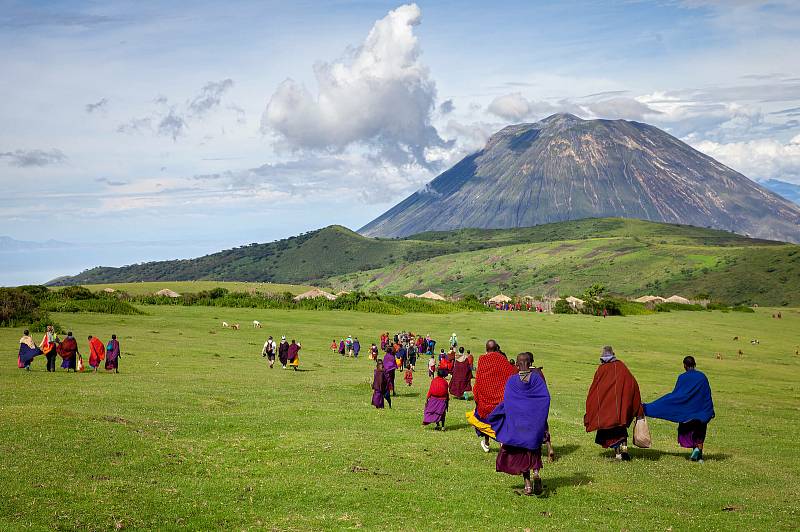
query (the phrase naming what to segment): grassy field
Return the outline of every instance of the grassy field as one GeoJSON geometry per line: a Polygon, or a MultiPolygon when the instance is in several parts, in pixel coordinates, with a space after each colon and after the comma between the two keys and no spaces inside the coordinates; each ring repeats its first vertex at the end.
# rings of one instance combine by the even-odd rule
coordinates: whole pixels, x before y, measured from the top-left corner
{"type": "Polygon", "coordinates": [[[279,529],[507,530],[511,529],[664,530],[796,529],[800,512],[800,453],[794,432],[800,411],[800,310],[782,308],[783,320],[772,319],[770,308],[751,313],[681,312],[624,318],[508,313],[385,316],[350,312],[276,311],[191,307],[144,307],[147,316],[56,314],[54,319],[73,330],[84,351],[87,334],[120,336],[123,352],[120,374],[47,374],[40,356],[29,373],[17,369],[14,362],[20,329],[0,329],[0,341],[8,355],[0,370],[0,529],[279,529]],[[471,404],[452,401],[446,433],[420,426],[428,378],[419,370],[411,388],[401,387],[393,409],[378,411],[370,406],[372,364],[367,360],[341,359],[327,350],[331,339],[354,333],[367,345],[383,330],[430,333],[444,341],[452,331],[476,354],[487,337],[497,338],[508,354],[531,349],[546,373],[553,399],[549,420],[559,460],[543,470],[546,493],[541,499],[517,496],[523,480],[494,472],[495,452],[484,454],[462,415],[471,404]],[[603,344],[612,344],[639,380],[645,401],[671,390],[685,353],[694,353],[713,387],[717,417],[709,427],[705,465],[691,463],[677,444],[674,424],[652,420],[653,450],[634,450],[632,463],[613,463],[582,428],[583,403],[603,344]],[[267,334],[299,339],[303,344],[300,373],[268,368],[259,351],[267,334]],[[265,329],[222,330],[221,320],[247,322],[260,319],[265,329]]]}
{"type": "Polygon", "coordinates": [[[281,294],[285,292],[290,292],[296,295],[311,290],[312,286],[300,285],[249,282],[204,281],[163,281],[159,282],[141,282],[123,283],[89,284],[84,286],[95,292],[108,288],[120,291],[124,291],[134,296],[143,295],[151,295],[162,289],[170,289],[180,294],[207,291],[217,288],[225,288],[232,292],[257,292],[267,294],[281,294]]]}

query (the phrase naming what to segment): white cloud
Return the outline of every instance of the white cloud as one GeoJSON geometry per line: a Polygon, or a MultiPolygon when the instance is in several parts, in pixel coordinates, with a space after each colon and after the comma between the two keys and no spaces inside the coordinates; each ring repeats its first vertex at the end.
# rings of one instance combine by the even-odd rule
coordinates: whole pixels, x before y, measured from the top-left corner
{"type": "Polygon", "coordinates": [[[426,67],[420,61],[420,47],[412,29],[421,21],[421,10],[414,4],[399,6],[374,24],[363,44],[346,57],[330,63],[317,63],[314,68],[318,89],[316,96],[303,86],[291,79],[286,79],[272,95],[262,118],[262,132],[277,131],[292,148],[341,151],[352,145],[364,145],[376,149],[380,158],[398,165],[413,162],[426,166],[425,148],[444,144],[430,121],[435,108],[436,87],[426,67]]]}
{"type": "Polygon", "coordinates": [[[67,156],[59,149],[43,150],[39,149],[25,150],[19,149],[12,152],[0,152],[0,159],[7,159],[10,165],[18,167],[40,167],[61,164],[67,160],[67,156]]]}
{"type": "Polygon", "coordinates": [[[800,184],[800,135],[796,135],[786,144],[773,139],[761,139],[728,143],[720,143],[708,140],[701,141],[693,144],[695,148],[747,176],[753,179],[761,180],[771,178],[793,183],[800,184]]]}

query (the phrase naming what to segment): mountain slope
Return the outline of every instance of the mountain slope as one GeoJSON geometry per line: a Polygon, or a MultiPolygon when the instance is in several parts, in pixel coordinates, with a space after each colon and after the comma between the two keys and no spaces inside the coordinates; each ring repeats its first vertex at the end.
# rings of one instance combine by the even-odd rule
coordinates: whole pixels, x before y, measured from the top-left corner
{"type": "Polygon", "coordinates": [[[506,127],[491,137],[483,150],[469,156],[391,209],[359,230],[362,235],[391,237],[404,236],[431,230],[448,230],[468,227],[487,228],[522,227],[580,218],[616,216],[716,228],[763,238],[800,242],[800,207],[777,195],[657,128],[645,124],[621,120],[584,120],[568,114],[557,114],[534,124],[523,124],[506,127]]]}

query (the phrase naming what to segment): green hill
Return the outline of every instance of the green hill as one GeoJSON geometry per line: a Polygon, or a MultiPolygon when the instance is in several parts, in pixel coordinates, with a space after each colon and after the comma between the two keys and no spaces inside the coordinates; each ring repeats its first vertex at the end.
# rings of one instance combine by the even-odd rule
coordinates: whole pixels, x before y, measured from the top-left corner
{"type": "Polygon", "coordinates": [[[365,237],[338,225],[271,243],[245,246],[194,259],[146,263],[118,268],[93,268],[73,277],[56,279],[52,285],[150,281],[213,280],[285,283],[310,283],[338,289],[375,290],[396,294],[430,289],[451,295],[475,294],[486,296],[502,291],[511,294],[556,295],[581,293],[585,288],[599,281],[616,294],[635,296],[651,293],[668,296],[675,292],[687,296],[706,294],[729,303],[756,303],[764,305],[800,305],[800,245],[749,238],[724,231],[619,218],[577,220],[517,229],[471,229],[423,233],[404,239],[377,239],[365,237]]]}

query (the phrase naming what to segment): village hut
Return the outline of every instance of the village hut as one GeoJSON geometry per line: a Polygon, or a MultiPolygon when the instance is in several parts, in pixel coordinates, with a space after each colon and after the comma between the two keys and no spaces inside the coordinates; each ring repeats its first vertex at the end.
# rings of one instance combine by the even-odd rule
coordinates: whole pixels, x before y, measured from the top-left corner
{"type": "Polygon", "coordinates": [[[341,296],[349,294],[350,292],[346,290],[344,290],[337,292],[335,295],[337,298],[341,296]]]}
{"type": "Polygon", "coordinates": [[[488,302],[492,304],[498,304],[507,303],[512,301],[512,298],[503,294],[499,294],[489,299],[488,302]]]}
{"type": "Polygon", "coordinates": [[[444,301],[447,299],[446,298],[429,290],[417,297],[421,298],[435,300],[440,301],[444,301]]]}
{"type": "Polygon", "coordinates": [[[314,288],[306,292],[300,294],[294,297],[294,301],[299,301],[305,299],[312,299],[316,298],[323,297],[329,300],[335,300],[337,296],[336,296],[318,288],[314,288]]]}
{"type": "Polygon", "coordinates": [[[678,295],[673,295],[665,300],[665,302],[669,303],[690,304],[690,300],[687,299],[678,295]]]}
{"type": "Polygon", "coordinates": [[[579,309],[583,307],[585,302],[582,300],[578,298],[573,296],[570,296],[564,299],[568,302],[568,304],[574,309],[579,309]]]}
{"type": "Polygon", "coordinates": [[[657,296],[650,295],[646,295],[640,297],[633,300],[635,302],[647,304],[650,303],[661,303],[665,301],[665,299],[661,297],[657,296]]]}
{"type": "Polygon", "coordinates": [[[156,292],[155,291],[155,295],[160,296],[164,296],[172,298],[177,298],[182,296],[178,293],[170,289],[165,288],[156,292]]]}
{"type": "Polygon", "coordinates": [[[404,297],[407,298],[417,298],[421,297],[412,292],[408,292],[410,293],[405,294],[404,297]]]}
{"type": "Polygon", "coordinates": [[[115,293],[116,291],[115,289],[108,287],[107,287],[103,289],[102,292],[107,293],[115,293]]]}

